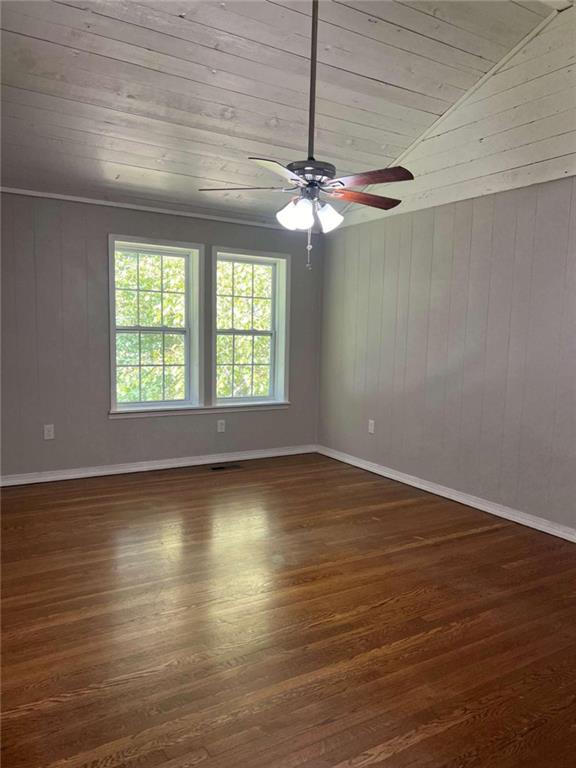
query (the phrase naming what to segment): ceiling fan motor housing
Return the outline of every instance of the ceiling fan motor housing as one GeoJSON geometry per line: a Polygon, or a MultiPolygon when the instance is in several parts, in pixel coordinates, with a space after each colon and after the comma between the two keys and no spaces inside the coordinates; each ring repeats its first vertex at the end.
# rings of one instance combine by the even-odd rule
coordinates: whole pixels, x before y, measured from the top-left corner
{"type": "Polygon", "coordinates": [[[314,182],[323,183],[328,180],[334,178],[336,171],[335,166],[330,163],[321,161],[317,161],[313,159],[298,161],[290,163],[286,166],[289,170],[296,174],[308,182],[314,182]]]}

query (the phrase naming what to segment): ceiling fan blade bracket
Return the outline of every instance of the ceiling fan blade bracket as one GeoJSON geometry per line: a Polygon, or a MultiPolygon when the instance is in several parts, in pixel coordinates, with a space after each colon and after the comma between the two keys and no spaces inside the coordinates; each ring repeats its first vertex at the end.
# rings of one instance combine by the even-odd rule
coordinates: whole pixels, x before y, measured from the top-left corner
{"type": "Polygon", "coordinates": [[[320,189],[328,193],[341,189],[347,189],[340,179],[335,179],[333,180],[329,180],[325,182],[320,185],[320,189]]]}

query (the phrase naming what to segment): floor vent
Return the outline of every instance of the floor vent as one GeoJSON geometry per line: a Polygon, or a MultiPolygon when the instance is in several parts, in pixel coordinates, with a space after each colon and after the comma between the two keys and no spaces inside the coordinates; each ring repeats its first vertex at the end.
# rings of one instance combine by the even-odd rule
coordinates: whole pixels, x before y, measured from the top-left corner
{"type": "Polygon", "coordinates": [[[241,469],[241,465],[233,463],[220,463],[222,464],[213,465],[209,468],[213,471],[225,471],[236,470],[241,469]]]}

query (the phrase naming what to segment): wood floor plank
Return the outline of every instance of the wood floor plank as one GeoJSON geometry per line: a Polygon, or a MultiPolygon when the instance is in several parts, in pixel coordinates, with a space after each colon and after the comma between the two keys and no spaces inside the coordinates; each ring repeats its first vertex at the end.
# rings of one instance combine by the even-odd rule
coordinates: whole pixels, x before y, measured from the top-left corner
{"type": "Polygon", "coordinates": [[[516,766],[569,768],[576,750],[576,546],[315,454],[241,463],[236,469],[215,473],[208,466],[8,488],[3,491],[3,747],[6,764],[14,768],[188,768],[350,768],[363,765],[396,768],[512,768],[516,766]]]}

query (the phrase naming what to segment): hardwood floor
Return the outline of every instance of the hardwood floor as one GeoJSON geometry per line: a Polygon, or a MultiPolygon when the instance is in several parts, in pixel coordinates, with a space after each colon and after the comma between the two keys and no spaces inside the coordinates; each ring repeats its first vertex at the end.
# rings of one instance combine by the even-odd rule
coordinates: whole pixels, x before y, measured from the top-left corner
{"type": "Polygon", "coordinates": [[[576,765],[576,546],[315,454],[248,462],[226,471],[192,468],[10,488],[3,490],[4,560],[4,765],[8,768],[118,768],[190,768],[342,768],[384,766],[391,768],[561,768],[576,765]]]}

